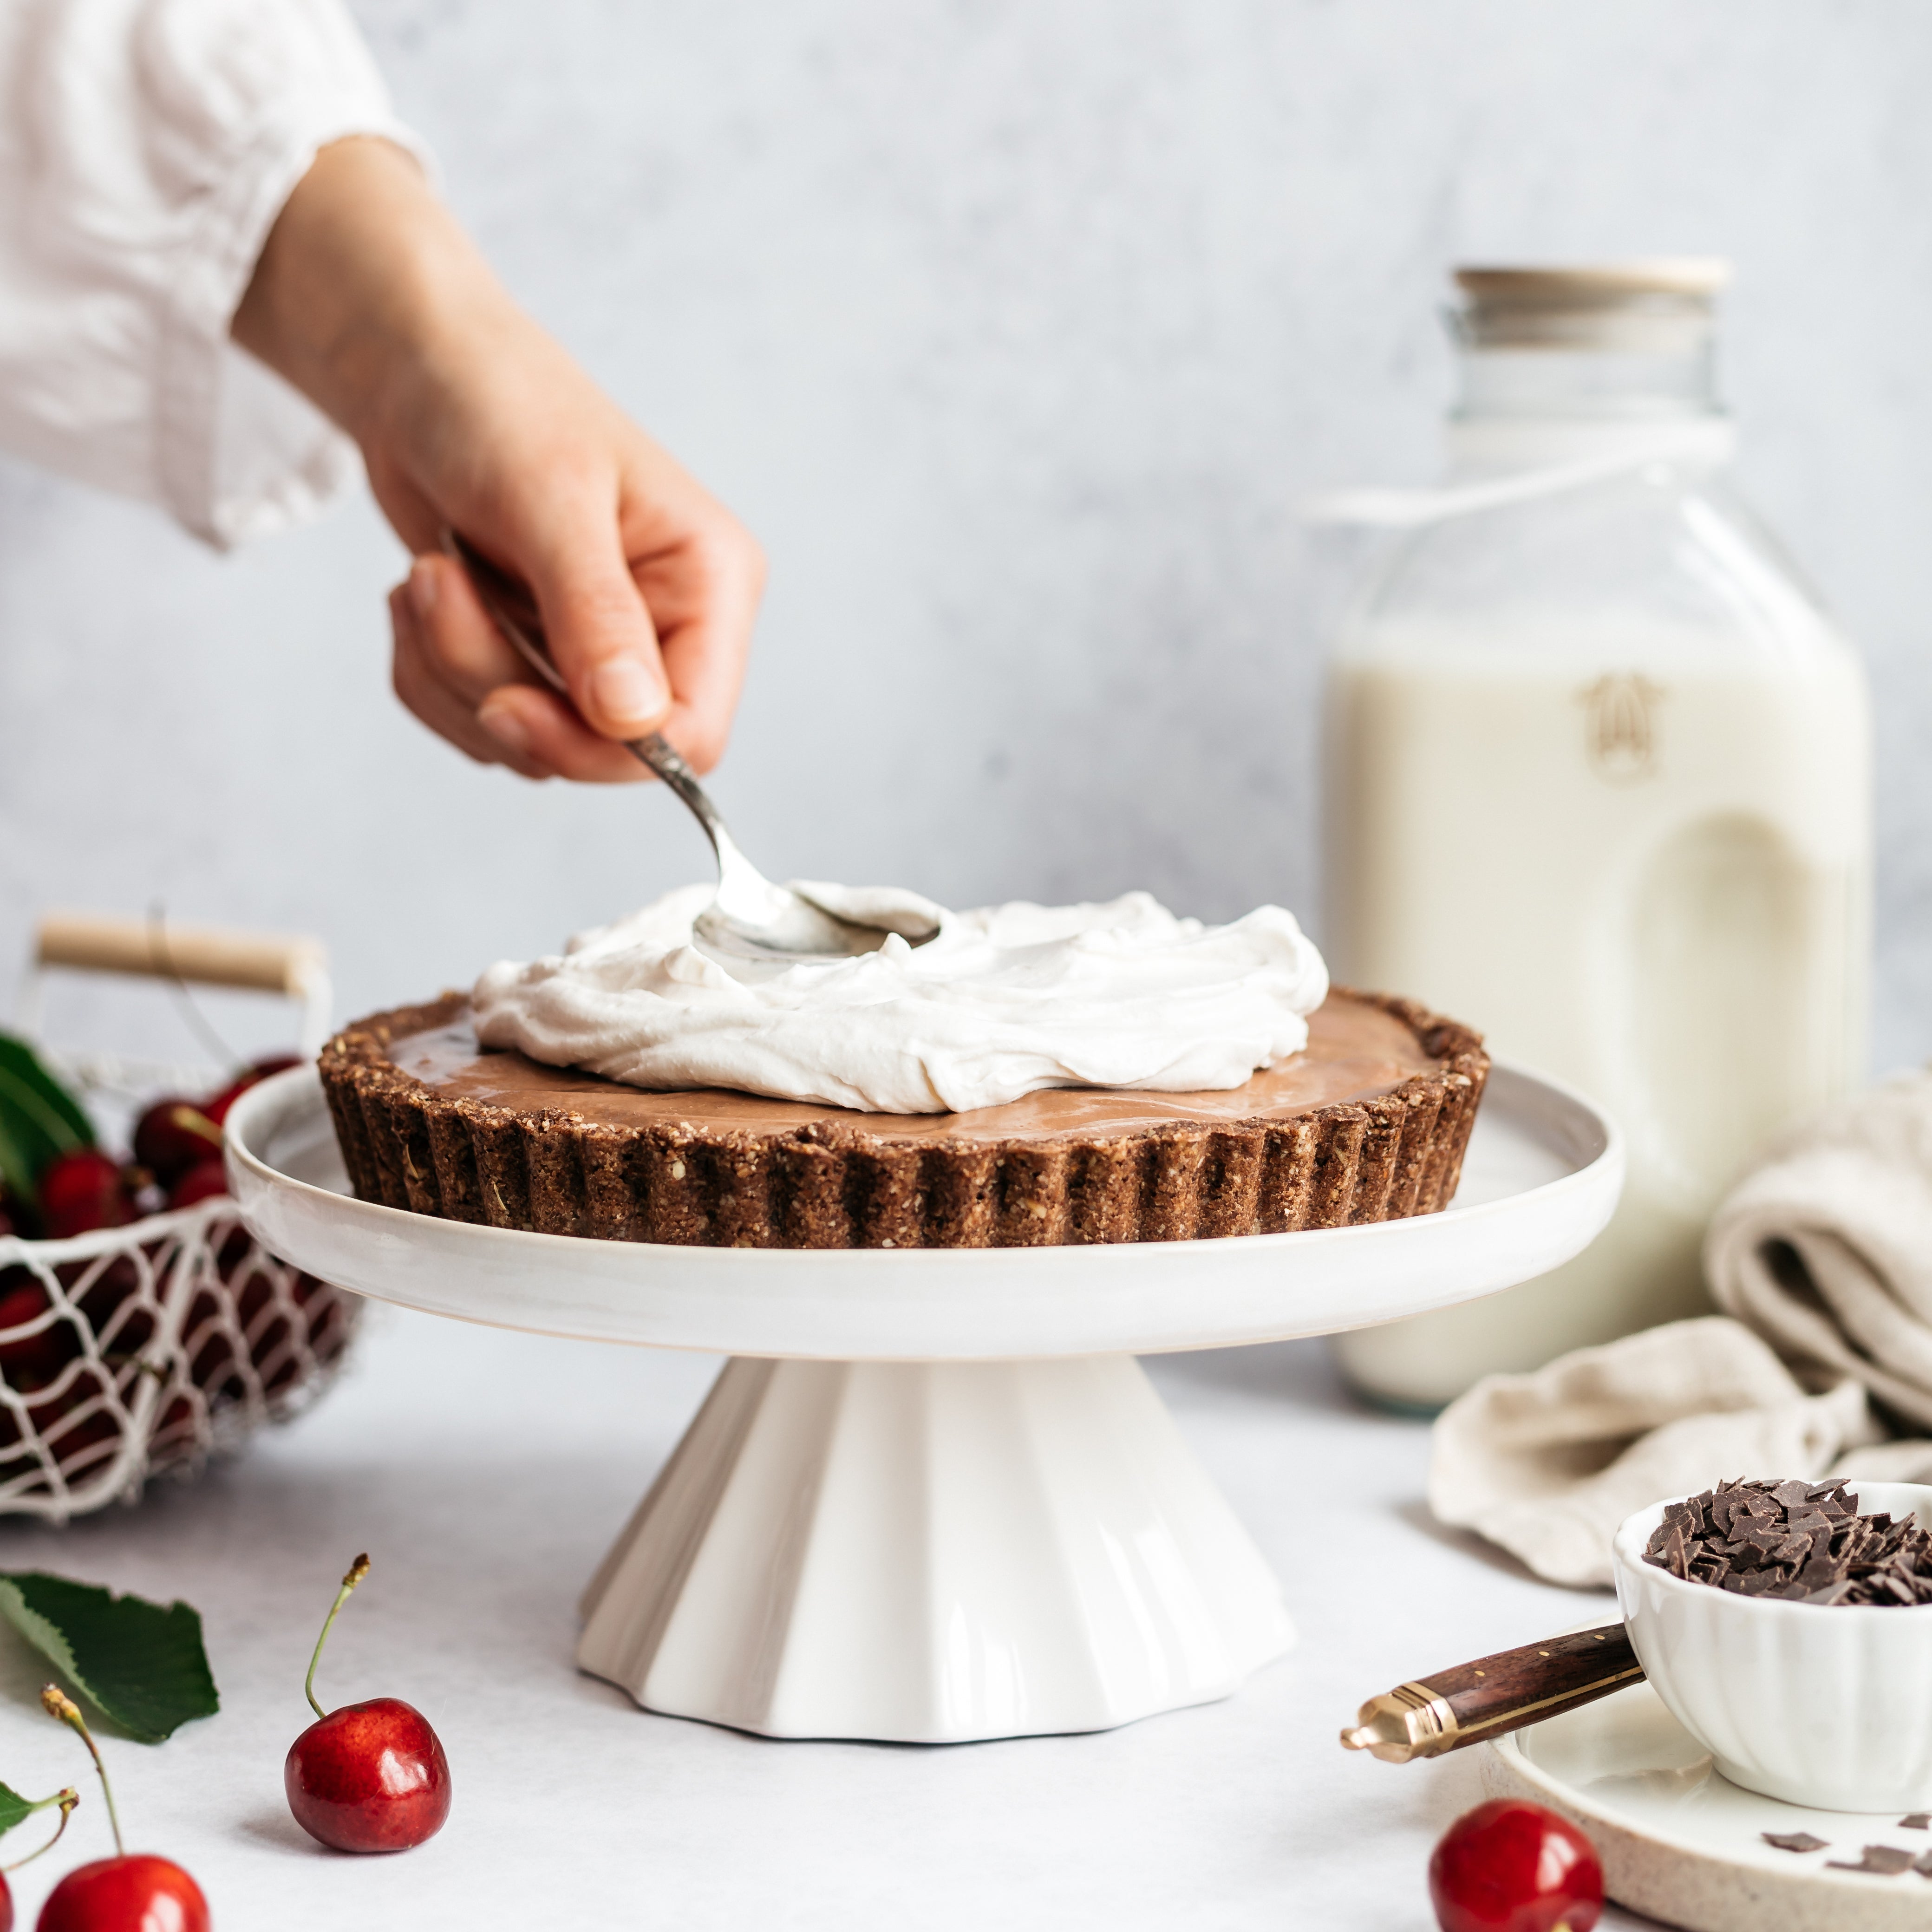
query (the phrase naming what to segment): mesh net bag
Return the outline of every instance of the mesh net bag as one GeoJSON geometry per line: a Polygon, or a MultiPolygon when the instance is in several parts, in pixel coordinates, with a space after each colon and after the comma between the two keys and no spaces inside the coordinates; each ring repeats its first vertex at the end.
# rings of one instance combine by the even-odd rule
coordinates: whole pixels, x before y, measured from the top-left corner
{"type": "Polygon", "coordinates": [[[361,1299],[294,1268],[263,1250],[242,1226],[234,1202],[220,1197],[124,1226],[52,1241],[0,1236],[0,1515],[30,1515],[59,1522],[137,1494],[150,1474],[195,1470],[212,1454],[233,1450],[266,1421],[286,1419],[310,1404],[332,1379],[357,1324],[361,1299]]]}

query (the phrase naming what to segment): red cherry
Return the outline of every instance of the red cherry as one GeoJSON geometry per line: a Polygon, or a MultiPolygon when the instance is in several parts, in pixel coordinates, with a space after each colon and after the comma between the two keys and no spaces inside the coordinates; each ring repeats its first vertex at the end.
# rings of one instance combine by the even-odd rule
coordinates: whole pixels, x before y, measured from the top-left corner
{"type": "MultiPolygon", "coordinates": [[[[190,1874],[172,1861],[157,1856],[126,1853],[106,1770],[82,1712],[57,1684],[49,1683],[42,1690],[40,1701],[47,1714],[73,1729],[86,1746],[100,1780],[116,1856],[80,1867],[66,1874],[44,1901],[37,1922],[37,1932],[208,1932],[210,1917],[205,1897],[190,1874]]],[[[70,1786],[32,1808],[58,1803],[62,1811],[60,1838],[78,1796],[70,1786]]]]}
{"type": "Polygon", "coordinates": [[[202,1112],[218,1126],[222,1124],[235,1101],[255,1084],[274,1074],[302,1063],[298,1056],[284,1054],[266,1057],[253,1063],[226,1087],[202,1103],[202,1112]]]}
{"type": "Polygon", "coordinates": [[[313,1692],[316,1670],[334,1618],[370,1568],[367,1555],[358,1556],[344,1579],[311,1657],[305,1691],[319,1720],[298,1737],[285,1760],[284,1787],[294,1818],[314,1838],[337,1850],[354,1852],[392,1852],[413,1847],[434,1834],[447,1820],[452,1798],[446,1755],[430,1725],[412,1706],[395,1699],[380,1698],[324,1714],[313,1692]]]}
{"type": "Polygon", "coordinates": [[[41,1219],[50,1238],[61,1238],[105,1227],[124,1226],[133,1216],[118,1166],[98,1149],[80,1148],[56,1156],[40,1175],[38,1186],[41,1219]]]}
{"type": "Polygon", "coordinates": [[[194,1102],[178,1096],[158,1100],[142,1114],[133,1132],[133,1154],[136,1164],[149,1170],[165,1188],[188,1169],[220,1148],[221,1129],[194,1102]]]}
{"type": "Polygon", "coordinates": [[[434,1835],[446,1822],[452,1798],[445,1751],[430,1725],[412,1706],[396,1699],[380,1698],[337,1709],[305,1730],[291,1748],[285,1762],[285,1786],[292,1815],[313,1837],[337,1850],[357,1853],[410,1849],[434,1835]]]}
{"type": "MultiPolygon", "coordinates": [[[[9,1385],[18,1390],[34,1390],[53,1380],[58,1372],[81,1352],[71,1322],[58,1319],[34,1333],[0,1340],[0,1370],[9,1385]]],[[[20,1268],[0,1270],[0,1334],[30,1324],[46,1312],[50,1305],[46,1290],[29,1270],[20,1268]]]]}
{"type": "Polygon", "coordinates": [[[1430,1892],[1442,1932],[1589,1932],[1600,1916],[1604,1895],[1602,1868],[1592,1842],[1564,1819],[1544,1808],[1520,1800],[1499,1799],[1478,1806],[1454,1822],[1435,1849],[1429,1868],[1430,1892]]]}
{"type": "Polygon", "coordinates": [[[224,1162],[220,1155],[212,1155],[196,1162],[178,1178],[168,1192],[167,1203],[170,1210],[181,1209],[208,1198],[226,1194],[228,1191],[224,1162]]]}
{"type": "Polygon", "coordinates": [[[67,1873],[49,1896],[37,1920],[37,1932],[208,1932],[212,1921],[206,1898],[190,1874],[169,1859],[153,1855],[122,1855],[89,1863],[67,1873]]]}

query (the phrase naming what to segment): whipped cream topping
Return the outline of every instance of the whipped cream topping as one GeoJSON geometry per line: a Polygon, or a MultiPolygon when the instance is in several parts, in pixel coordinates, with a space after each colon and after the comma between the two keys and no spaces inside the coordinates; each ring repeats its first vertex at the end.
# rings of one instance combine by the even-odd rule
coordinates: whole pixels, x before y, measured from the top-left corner
{"type": "Polygon", "coordinates": [[[851,959],[794,965],[756,979],[740,979],[693,944],[692,923],[712,900],[708,885],[682,888],[620,922],[574,936],[561,956],[490,968],[472,994],[477,1034],[483,1043],[649,1089],[722,1088],[881,1113],[958,1112],[1002,1104],[1046,1088],[1085,1087],[1179,1092],[1229,1089],[1306,1044],[1306,1016],[1324,999],[1328,976],[1319,953],[1287,910],[1266,905],[1223,927],[1174,916],[1144,892],[1102,903],[1050,908],[1022,902],[956,914],[904,892],[801,882],[800,889],[833,911],[879,925],[907,914],[938,920],[939,934],[917,949],[894,933],[880,951],[851,959]]]}

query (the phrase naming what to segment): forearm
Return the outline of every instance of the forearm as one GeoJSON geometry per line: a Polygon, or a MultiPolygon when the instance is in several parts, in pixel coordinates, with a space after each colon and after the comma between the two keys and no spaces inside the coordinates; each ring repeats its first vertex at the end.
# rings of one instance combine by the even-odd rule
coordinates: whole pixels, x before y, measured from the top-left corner
{"type": "Polygon", "coordinates": [[[274,226],[231,326],[234,339],[298,389],[352,435],[362,441],[412,376],[418,377],[458,340],[521,320],[500,284],[409,154],[382,139],[356,137],[326,146],[293,192],[274,226]]]}
{"type": "Polygon", "coordinates": [[[323,148],[278,217],[231,327],[236,341],[278,372],[356,440],[377,502],[415,559],[406,594],[393,599],[398,692],[426,723],[477,758],[504,758],[530,775],[634,779],[642,769],[622,744],[646,730],[664,728],[702,770],[722,748],[763,580],[763,560],[742,526],[613,404],[566,352],[516,306],[405,152],[380,140],[348,139],[323,148]],[[447,528],[458,530],[533,588],[571,702],[538,688],[482,609],[462,569],[438,553],[447,528]]]}

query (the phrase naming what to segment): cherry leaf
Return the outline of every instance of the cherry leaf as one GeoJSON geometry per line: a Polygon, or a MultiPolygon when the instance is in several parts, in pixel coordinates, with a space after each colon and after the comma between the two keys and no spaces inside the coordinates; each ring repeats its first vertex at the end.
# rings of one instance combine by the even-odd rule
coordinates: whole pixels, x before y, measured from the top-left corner
{"type": "Polygon", "coordinates": [[[200,1618],[194,1608],[178,1600],[165,1607],[131,1594],[116,1596],[106,1589],[40,1571],[0,1573],[0,1611],[81,1696],[128,1736],[144,1742],[160,1743],[187,1721],[215,1714],[220,1702],[202,1643],[200,1618]]]}
{"type": "Polygon", "coordinates": [[[44,1066],[27,1042],[0,1031],[0,1181],[22,1203],[32,1204],[40,1173],[57,1154],[94,1143],[94,1130],[82,1108],[44,1066]]]}
{"type": "Polygon", "coordinates": [[[36,1178],[48,1158],[45,1141],[32,1131],[30,1125],[10,1113],[4,1093],[0,1091],[0,1185],[25,1206],[34,1202],[36,1178]]]}
{"type": "Polygon", "coordinates": [[[0,1836],[9,1832],[39,1808],[0,1782],[0,1836]]]}
{"type": "Polygon", "coordinates": [[[37,1130],[61,1151],[96,1144],[94,1126],[80,1103],[45,1065],[27,1041],[0,1030],[0,1090],[4,1090],[10,1107],[30,1118],[37,1130]]]}

